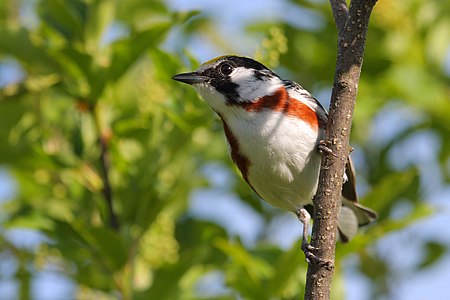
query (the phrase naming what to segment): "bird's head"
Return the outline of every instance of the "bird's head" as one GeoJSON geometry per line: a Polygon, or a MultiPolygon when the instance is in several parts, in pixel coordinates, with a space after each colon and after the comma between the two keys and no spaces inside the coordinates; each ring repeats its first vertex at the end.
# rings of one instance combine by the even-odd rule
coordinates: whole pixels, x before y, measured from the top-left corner
{"type": "Polygon", "coordinates": [[[192,85],[199,93],[211,106],[217,112],[221,112],[231,105],[248,104],[258,100],[258,99],[267,95],[271,95],[283,85],[282,80],[273,72],[262,64],[250,58],[231,55],[217,57],[204,63],[195,72],[184,73],[173,76],[172,79],[192,85]]]}

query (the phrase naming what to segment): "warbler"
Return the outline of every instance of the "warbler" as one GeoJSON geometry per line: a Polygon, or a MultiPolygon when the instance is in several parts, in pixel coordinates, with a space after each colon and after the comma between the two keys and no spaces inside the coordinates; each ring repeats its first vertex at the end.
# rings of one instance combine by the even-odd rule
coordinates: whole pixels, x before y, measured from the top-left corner
{"type": "MultiPolygon", "coordinates": [[[[308,241],[308,226],[312,209],[312,201],[317,189],[322,154],[321,149],[328,150],[321,141],[325,138],[325,131],[328,115],[322,105],[306,90],[295,82],[283,79],[261,63],[247,57],[228,55],[215,58],[201,65],[196,71],[174,75],[172,79],[192,85],[217,114],[221,119],[233,161],[241,172],[243,178],[254,191],[264,200],[274,206],[295,213],[303,224],[303,234],[302,249],[306,251],[311,250],[308,241]]],[[[355,235],[359,226],[367,225],[378,217],[376,213],[358,203],[355,185],[355,173],[350,157],[347,162],[344,178],[342,204],[338,218],[338,236],[342,242],[347,242],[355,235]]]]}

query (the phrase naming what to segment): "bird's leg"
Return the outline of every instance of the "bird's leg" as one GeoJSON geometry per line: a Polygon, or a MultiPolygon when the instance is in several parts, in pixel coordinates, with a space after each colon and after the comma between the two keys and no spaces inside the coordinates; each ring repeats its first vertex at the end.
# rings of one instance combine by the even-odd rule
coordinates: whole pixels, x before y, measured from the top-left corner
{"type": "Polygon", "coordinates": [[[306,261],[309,263],[318,259],[313,252],[314,251],[318,249],[314,247],[309,244],[309,226],[311,217],[307,210],[305,208],[301,208],[296,211],[296,214],[299,220],[303,225],[303,229],[302,240],[301,248],[302,250],[305,254],[306,261]]]}
{"type": "Polygon", "coordinates": [[[305,208],[301,208],[296,211],[296,214],[298,218],[303,225],[303,229],[302,240],[301,248],[305,255],[305,258],[308,264],[324,264],[328,266],[332,265],[331,261],[324,260],[316,256],[313,252],[318,250],[318,248],[312,246],[309,242],[309,226],[311,218],[310,214],[308,212],[305,208]]]}
{"type": "Polygon", "coordinates": [[[324,140],[320,140],[318,145],[318,149],[320,153],[327,153],[335,157],[339,157],[328,147],[329,142],[328,142],[324,140]]]}

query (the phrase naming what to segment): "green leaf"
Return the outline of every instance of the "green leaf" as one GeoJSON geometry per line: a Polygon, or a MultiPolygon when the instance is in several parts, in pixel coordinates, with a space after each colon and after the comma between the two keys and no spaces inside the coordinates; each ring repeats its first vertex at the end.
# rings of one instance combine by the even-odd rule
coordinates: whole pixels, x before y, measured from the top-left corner
{"type": "Polygon", "coordinates": [[[128,38],[116,42],[111,45],[113,53],[111,60],[111,65],[107,71],[108,81],[113,82],[118,80],[141,56],[147,49],[155,47],[156,48],[172,25],[168,22],[164,23],[154,24],[148,29],[132,33],[128,38]]]}
{"type": "Polygon", "coordinates": [[[126,264],[128,257],[127,248],[123,240],[118,234],[107,228],[89,226],[81,222],[76,224],[58,220],[54,220],[54,228],[49,233],[56,241],[58,247],[71,258],[76,258],[77,254],[76,249],[80,248],[84,250],[83,252],[90,257],[90,261],[82,262],[78,262],[84,264],[93,264],[99,266],[111,274],[121,269],[126,264]]]}
{"type": "Polygon", "coordinates": [[[299,279],[299,274],[306,273],[307,264],[301,251],[301,246],[299,242],[297,242],[287,251],[281,254],[277,260],[276,264],[274,266],[274,274],[276,274],[269,282],[267,287],[269,295],[276,296],[286,296],[287,289],[294,286],[296,294],[303,294],[305,281],[299,279]]]}
{"type": "Polygon", "coordinates": [[[26,68],[30,68],[34,71],[37,69],[60,70],[58,64],[48,55],[44,49],[36,45],[32,41],[28,32],[22,28],[18,30],[6,30],[0,27],[0,53],[7,54],[12,56],[20,61],[26,68]]]}
{"type": "Polygon", "coordinates": [[[116,271],[122,268],[126,264],[128,257],[127,248],[124,242],[120,236],[115,232],[109,229],[100,227],[98,228],[93,227],[89,229],[89,232],[85,232],[84,234],[86,237],[96,249],[98,249],[101,259],[105,260],[108,264],[108,265],[112,267],[112,271],[116,271]]]}
{"type": "Polygon", "coordinates": [[[336,257],[343,257],[352,253],[359,252],[364,252],[369,246],[374,244],[376,241],[390,232],[399,231],[408,227],[416,222],[432,215],[434,211],[430,206],[424,203],[418,203],[408,215],[399,219],[381,219],[377,221],[364,230],[361,231],[349,244],[338,244],[336,251],[336,257]]]}
{"type": "Polygon", "coordinates": [[[18,216],[2,225],[6,228],[25,228],[41,230],[47,230],[51,228],[52,224],[50,220],[44,216],[36,212],[31,212],[25,215],[22,211],[22,215],[18,216]]]}
{"type": "Polygon", "coordinates": [[[417,186],[414,183],[417,181],[418,173],[416,169],[413,168],[401,173],[392,173],[383,177],[369,192],[369,193],[365,195],[361,202],[366,204],[375,210],[381,213],[393,205],[393,201],[397,199],[406,192],[412,188],[416,190],[417,186]]]}
{"type": "Polygon", "coordinates": [[[84,1],[76,0],[48,0],[44,1],[41,1],[38,7],[38,12],[42,19],[48,26],[52,28],[61,35],[68,41],[73,42],[79,42],[83,41],[84,29],[84,25],[86,18],[87,6],[84,1]]]}
{"type": "Polygon", "coordinates": [[[430,241],[424,245],[425,251],[424,250],[425,253],[423,258],[418,267],[419,269],[423,269],[431,266],[436,263],[445,255],[448,250],[448,248],[444,245],[440,243],[432,241],[430,241]]]}
{"type": "Polygon", "coordinates": [[[85,28],[86,46],[90,53],[94,56],[101,50],[100,42],[106,30],[112,23],[114,19],[116,11],[116,2],[108,0],[96,0],[91,3],[87,12],[87,16],[85,28]]]}
{"type": "Polygon", "coordinates": [[[224,239],[219,238],[215,240],[214,245],[219,249],[224,252],[227,256],[233,259],[233,263],[243,268],[251,280],[256,283],[264,279],[268,278],[272,275],[274,271],[273,267],[269,265],[266,261],[253,256],[241,245],[237,243],[232,243],[224,239]]]}

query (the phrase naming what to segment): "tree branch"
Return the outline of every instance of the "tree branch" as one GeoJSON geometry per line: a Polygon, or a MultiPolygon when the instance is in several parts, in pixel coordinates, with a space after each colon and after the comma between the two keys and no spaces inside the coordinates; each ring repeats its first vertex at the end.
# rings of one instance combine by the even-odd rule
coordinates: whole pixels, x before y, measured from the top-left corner
{"type": "Polygon", "coordinates": [[[337,59],[336,68],[325,139],[329,147],[336,156],[324,153],[322,161],[317,194],[314,200],[314,206],[315,212],[311,244],[318,249],[316,254],[321,260],[332,262],[328,264],[313,263],[308,266],[305,299],[330,299],[331,284],[334,266],[335,248],[337,228],[337,219],[341,201],[341,196],[345,163],[350,152],[349,137],[362,63],[369,20],[371,12],[377,0],[352,0],[347,16],[344,20],[343,11],[343,5],[346,1],[336,0],[330,0],[339,33],[337,59]]]}
{"type": "Polygon", "coordinates": [[[348,9],[347,5],[346,0],[330,0],[330,2],[332,9],[333,15],[339,35],[343,30],[346,22],[348,18],[348,9]]]}
{"type": "Polygon", "coordinates": [[[100,163],[101,175],[103,183],[103,187],[102,192],[106,203],[109,220],[110,227],[114,230],[119,230],[119,225],[118,220],[113,208],[113,199],[112,190],[109,177],[110,162],[109,155],[108,142],[109,138],[102,129],[97,104],[93,109],[95,124],[98,135],[98,139],[100,150],[100,163]]]}

